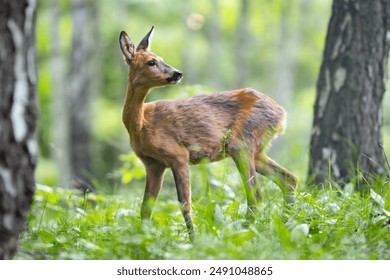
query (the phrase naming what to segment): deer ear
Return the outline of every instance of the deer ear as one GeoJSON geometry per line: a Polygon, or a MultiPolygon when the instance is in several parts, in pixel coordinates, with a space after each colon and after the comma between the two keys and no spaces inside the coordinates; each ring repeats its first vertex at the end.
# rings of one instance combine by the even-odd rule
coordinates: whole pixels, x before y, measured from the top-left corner
{"type": "Polygon", "coordinates": [[[119,40],[121,49],[125,59],[126,59],[126,62],[130,62],[133,58],[134,54],[134,45],[125,31],[122,31],[120,34],[119,40]]]}
{"type": "Polygon", "coordinates": [[[153,36],[154,26],[152,26],[151,30],[148,32],[139,44],[136,50],[137,52],[140,51],[150,51],[151,49],[151,40],[153,36]]]}

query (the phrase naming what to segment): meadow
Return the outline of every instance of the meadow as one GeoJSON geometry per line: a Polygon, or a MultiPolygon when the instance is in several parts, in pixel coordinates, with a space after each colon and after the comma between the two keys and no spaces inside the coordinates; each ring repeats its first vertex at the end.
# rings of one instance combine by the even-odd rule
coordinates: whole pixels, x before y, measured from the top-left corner
{"type": "Polygon", "coordinates": [[[155,207],[152,220],[141,222],[139,211],[144,188],[130,186],[132,182],[143,179],[143,170],[132,153],[123,156],[122,183],[131,182],[124,188],[119,183],[112,194],[100,194],[88,193],[84,196],[73,190],[38,185],[33,205],[28,218],[28,227],[21,237],[19,251],[15,259],[206,259],[390,259],[390,192],[387,179],[379,179],[361,192],[357,192],[351,184],[342,188],[336,184],[330,182],[320,186],[300,184],[296,203],[291,206],[285,205],[280,190],[265,178],[260,179],[264,197],[252,222],[245,221],[246,206],[244,192],[237,174],[228,160],[215,164],[202,164],[191,168],[193,191],[193,212],[196,231],[196,239],[194,243],[190,242],[177,200],[172,177],[167,173],[164,186],[155,207]]]}

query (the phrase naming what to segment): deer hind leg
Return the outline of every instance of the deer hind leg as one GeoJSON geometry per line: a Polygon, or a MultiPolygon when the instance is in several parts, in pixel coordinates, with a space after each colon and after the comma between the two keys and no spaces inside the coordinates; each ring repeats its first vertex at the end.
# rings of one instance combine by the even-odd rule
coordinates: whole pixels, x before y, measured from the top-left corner
{"type": "Polygon", "coordinates": [[[145,164],[146,172],[146,183],[144,196],[141,208],[141,219],[150,219],[153,208],[156,200],[161,189],[162,184],[165,170],[165,166],[157,163],[145,164]]]}
{"type": "Polygon", "coordinates": [[[177,163],[172,167],[172,171],[174,178],[178,195],[178,199],[181,204],[181,210],[184,217],[189,234],[190,241],[194,241],[194,228],[192,219],[191,208],[191,192],[189,180],[189,172],[187,163],[177,163]]]}
{"type": "Polygon", "coordinates": [[[267,177],[280,187],[284,195],[285,199],[287,203],[293,203],[295,199],[295,192],[297,185],[297,180],[295,176],[290,172],[282,167],[266,155],[262,153],[259,153],[256,158],[255,163],[257,172],[267,177]]]}
{"type": "Polygon", "coordinates": [[[261,192],[259,188],[256,184],[256,172],[254,160],[254,156],[248,152],[241,152],[238,157],[232,157],[234,161],[241,176],[244,186],[247,199],[247,204],[248,208],[246,216],[247,216],[247,219],[252,219],[254,215],[257,204],[261,199],[261,192]]]}

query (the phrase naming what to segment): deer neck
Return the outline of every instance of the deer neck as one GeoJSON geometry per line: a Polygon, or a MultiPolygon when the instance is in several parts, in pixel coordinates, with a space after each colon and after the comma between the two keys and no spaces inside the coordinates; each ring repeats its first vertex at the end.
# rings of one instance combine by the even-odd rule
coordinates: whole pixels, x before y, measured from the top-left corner
{"type": "Polygon", "coordinates": [[[129,133],[131,138],[136,137],[142,129],[144,122],[144,102],[147,95],[150,90],[150,88],[140,86],[135,83],[133,78],[129,75],[127,92],[126,95],[122,113],[122,119],[125,126],[129,133]]]}

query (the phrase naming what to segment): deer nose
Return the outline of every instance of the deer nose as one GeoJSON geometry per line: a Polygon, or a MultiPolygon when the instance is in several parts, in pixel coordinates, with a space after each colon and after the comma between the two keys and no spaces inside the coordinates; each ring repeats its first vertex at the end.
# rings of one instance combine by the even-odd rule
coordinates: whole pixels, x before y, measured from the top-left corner
{"type": "Polygon", "coordinates": [[[172,70],[174,71],[170,73],[172,73],[166,80],[167,82],[171,84],[175,84],[179,82],[181,80],[182,76],[183,76],[181,72],[175,69],[172,70]]]}
{"type": "Polygon", "coordinates": [[[173,74],[173,79],[177,81],[181,79],[183,75],[182,76],[182,72],[175,70],[173,74]]]}

